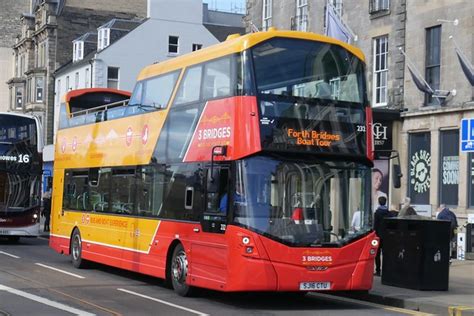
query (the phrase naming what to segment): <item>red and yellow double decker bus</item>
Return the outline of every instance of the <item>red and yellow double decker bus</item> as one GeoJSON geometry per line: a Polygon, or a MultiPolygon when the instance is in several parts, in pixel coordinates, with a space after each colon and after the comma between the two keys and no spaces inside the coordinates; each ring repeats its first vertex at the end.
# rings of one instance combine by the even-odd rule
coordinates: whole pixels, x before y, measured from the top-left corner
{"type": "Polygon", "coordinates": [[[89,260],[166,279],[180,295],[188,295],[195,286],[223,291],[324,291],[371,289],[374,259],[378,242],[370,226],[371,148],[371,113],[366,96],[363,55],[359,49],[333,39],[310,33],[270,30],[270,31],[230,37],[223,43],[147,67],[141,72],[128,104],[96,107],[101,91],[70,93],[64,102],[55,155],[51,246],[58,252],[71,255],[74,267],[81,267],[89,260]],[[360,219],[357,231],[351,227],[351,219],[357,211],[360,219]]]}

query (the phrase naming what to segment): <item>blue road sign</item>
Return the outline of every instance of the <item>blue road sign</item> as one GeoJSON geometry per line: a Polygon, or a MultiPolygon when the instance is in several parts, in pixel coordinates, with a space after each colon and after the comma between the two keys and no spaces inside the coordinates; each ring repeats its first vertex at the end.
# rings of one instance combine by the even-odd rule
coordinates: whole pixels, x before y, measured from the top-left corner
{"type": "Polygon", "coordinates": [[[460,132],[461,140],[460,142],[461,146],[461,152],[474,152],[474,119],[462,119],[461,124],[461,134],[460,132]]]}

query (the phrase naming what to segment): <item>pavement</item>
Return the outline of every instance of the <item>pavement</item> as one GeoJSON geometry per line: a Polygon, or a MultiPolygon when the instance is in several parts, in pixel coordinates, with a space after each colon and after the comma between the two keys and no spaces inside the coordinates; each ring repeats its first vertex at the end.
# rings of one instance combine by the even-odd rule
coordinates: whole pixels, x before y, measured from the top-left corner
{"type": "Polygon", "coordinates": [[[417,311],[439,315],[460,316],[474,316],[474,261],[464,260],[454,260],[450,266],[449,281],[449,291],[421,291],[384,285],[381,282],[381,277],[374,276],[374,281],[373,288],[367,293],[349,293],[351,292],[338,293],[338,295],[390,306],[398,307],[417,311]]]}

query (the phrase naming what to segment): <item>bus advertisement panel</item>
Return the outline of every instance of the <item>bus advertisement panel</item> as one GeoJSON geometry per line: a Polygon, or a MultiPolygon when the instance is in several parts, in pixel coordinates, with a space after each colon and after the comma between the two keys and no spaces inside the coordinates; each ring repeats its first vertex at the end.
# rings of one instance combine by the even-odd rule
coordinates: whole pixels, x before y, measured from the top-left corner
{"type": "Polygon", "coordinates": [[[41,182],[42,168],[40,126],[37,118],[21,114],[7,113],[0,113],[0,236],[16,241],[21,237],[36,237],[39,233],[39,219],[41,200],[41,182]]]}
{"type": "Polygon", "coordinates": [[[379,242],[371,228],[370,204],[372,155],[371,114],[366,97],[363,54],[357,48],[320,35],[309,33],[271,30],[232,38],[223,43],[147,67],[141,73],[128,104],[96,107],[69,95],[61,106],[65,117],[58,135],[54,176],[52,231],[50,245],[58,252],[71,255],[74,266],[83,267],[90,260],[167,279],[179,295],[189,295],[196,286],[223,291],[313,291],[366,290],[372,287],[373,261],[379,242]],[[71,102],[82,105],[80,115],[71,106],[71,102]],[[357,227],[350,222],[359,211],[357,227]]]}

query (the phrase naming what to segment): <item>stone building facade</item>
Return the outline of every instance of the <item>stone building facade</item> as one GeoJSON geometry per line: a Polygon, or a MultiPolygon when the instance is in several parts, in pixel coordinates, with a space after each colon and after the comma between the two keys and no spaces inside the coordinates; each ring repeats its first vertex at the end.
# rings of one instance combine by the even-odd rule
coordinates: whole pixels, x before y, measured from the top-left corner
{"type": "Polygon", "coordinates": [[[301,30],[324,34],[326,4],[330,1],[357,38],[352,44],[362,49],[366,57],[367,88],[368,98],[374,110],[374,124],[379,117],[382,121],[390,117],[392,147],[399,152],[403,176],[401,189],[390,188],[389,200],[391,204],[399,205],[405,196],[409,196],[423,215],[435,216],[439,204],[446,203],[462,220],[474,210],[474,156],[459,152],[459,131],[461,118],[474,118],[473,88],[462,72],[454,47],[455,41],[473,64],[474,2],[467,0],[442,1],[368,0],[359,1],[337,0],[248,0],[245,21],[247,30],[264,30],[271,26],[281,29],[301,30]],[[408,61],[428,82],[434,90],[447,90],[435,92],[438,96],[449,94],[446,98],[431,98],[416,88],[408,68],[408,61]],[[401,52],[406,52],[407,59],[401,52]]]}
{"type": "Polygon", "coordinates": [[[121,18],[128,19],[146,17],[147,0],[132,1],[114,0],[99,1],[79,0],[48,0],[36,1],[32,0],[31,11],[22,15],[21,20],[21,32],[18,36],[13,46],[13,51],[15,67],[13,75],[8,81],[10,91],[9,110],[37,115],[42,121],[45,133],[45,144],[51,144],[53,140],[54,72],[58,67],[69,60],[72,49],[72,40],[89,31],[95,30],[100,25],[114,18],[121,18]]]}
{"type": "Polygon", "coordinates": [[[2,0],[0,3],[0,111],[8,111],[9,107],[9,91],[7,81],[13,76],[13,60],[11,47],[15,42],[15,38],[20,31],[21,27],[21,15],[25,12],[29,12],[30,6],[30,0],[2,0]]]}

